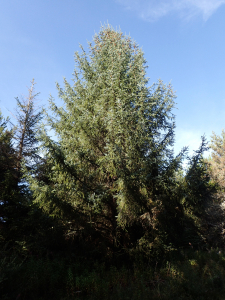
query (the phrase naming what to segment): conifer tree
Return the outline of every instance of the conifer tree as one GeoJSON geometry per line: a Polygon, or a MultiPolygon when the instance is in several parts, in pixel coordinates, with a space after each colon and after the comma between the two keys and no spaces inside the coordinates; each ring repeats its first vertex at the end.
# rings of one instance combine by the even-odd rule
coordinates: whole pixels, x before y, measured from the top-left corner
{"type": "Polygon", "coordinates": [[[209,159],[210,171],[211,178],[217,183],[219,192],[218,194],[218,198],[223,201],[224,200],[223,193],[223,192],[225,188],[225,132],[223,129],[221,136],[217,135],[213,132],[213,134],[211,138],[211,142],[210,147],[212,151],[211,155],[211,159],[209,159]]]}
{"type": "Polygon", "coordinates": [[[34,88],[35,84],[34,79],[31,82],[31,86],[28,90],[28,97],[19,99],[20,98],[16,97],[17,105],[15,117],[17,122],[14,128],[14,133],[15,149],[17,153],[17,164],[16,168],[17,172],[17,182],[20,183],[22,179],[22,173],[21,171],[23,159],[27,168],[30,169],[34,168],[40,160],[40,157],[37,152],[38,146],[38,141],[36,136],[38,129],[38,125],[42,117],[42,111],[37,111],[38,109],[36,106],[36,99],[39,93],[35,93],[35,89],[34,88]]]}
{"type": "Polygon", "coordinates": [[[209,158],[204,160],[207,167],[207,172],[210,179],[210,183],[211,187],[214,191],[211,201],[208,205],[205,221],[207,233],[206,236],[208,242],[211,247],[224,247],[225,244],[224,233],[225,228],[224,223],[225,214],[224,205],[225,175],[225,132],[223,129],[221,135],[217,135],[216,133],[212,133],[210,146],[211,152],[209,158]]]}
{"type": "Polygon", "coordinates": [[[17,238],[13,233],[12,237],[12,231],[17,231],[17,227],[20,223],[20,215],[22,210],[22,200],[17,182],[17,174],[16,170],[17,164],[17,155],[15,150],[13,146],[13,137],[14,131],[8,129],[8,119],[4,120],[1,114],[0,116],[0,247],[2,247],[9,243],[9,241],[17,238]],[[18,222],[14,223],[16,219],[18,222]]]}
{"type": "Polygon", "coordinates": [[[17,162],[15,153],[12,142],[13,134],[12,130],[8,130],[7,127],[8,119],[6,120],[3,119],[1,112],[0,113],[0,203],[1,201],[0,209],[0,222],[6,222],[7,218],[7,208],[6,208],[10,198],[12,198],[12,195],[16,193],[16,188],[15,179],[16,175],[15,171],[16,163],[17,162]]]}
{"type": "Polygon", "coordinates": [[[2,221],[5,227],[4,236],[7,241],[14,244],[20,241],[23,245],[25,237],[28,232],[28,221],[30,227],[29,213],[32,213],[32,199],[28,186],[23,177],[25,169],[22,167],[24,163],[26,168],[33,172],[37,169],[40,160],[37,151],[37,141],[36,137],[37,125],[41,118],[41,112],[35,112],[35,98],[38,94],[34,94],[34,79],[31,83],[31,87],[27,99],[20,100],[16,97],[17,103],[17,108],[15,117],[17,121],[17,126],[13,126],[13,130],[7,130],[6,122],[3,122],[1,126],[0,149],[1,153],[0,162],[1,173],[0,192],[0,197],[2,204],[0,208],[1,212],[2,221]]]}
{"type": "MultiPolygon", "coordinates": [[[[143,223],[147,220],[151,228],[155,228],[158,221],[157,215],[162,206],[163,201],[167,201],[175,182],[175,174],[179,167],[185,150],[173,158],[174,130],[175,126],[173,112],[175,95],[170,85],[166,86],[161,80],[149,88],[146,76],[146,62],[142,51],[130,37],[108,26],[101,28],[100,34],[94,36],[93,43],[89,43],[89,54],[81,47],[81,53],[75,52],[75,61],[74,82],[71,86],[66,79],[64,89],[57,85],[59,96],[64,102],[63,107],[57,107],[52,97],[50,101],[50,107],[55,117],[48,116],[48,124],[55,132],[58,142],[52,141],[44,131],[41,136],[50,169],[44,181],[38,181],[30,177],[31,186],[37,201],[41,207],[51,215],[57,216],[68,224],[68,232],[88,228],[89,232],[94,228],[95,232],[101,232],[105,239],[115,245],[119,239],[118,229],[128,227],[137,222],[143,223]]],[[[172,206],[178,204],[170,202],[172,206]]]]}
{"type": "Polygon", "coordinates": [[[184,225],[184,229],[183,240],[192,245],[193,246],[206,246],[207,227],[206,224],[207,214],[207,210],[212,202],[212,196],[214,192],[214,188],[210,183],[210,179],[208,167],[207,163],[203,157],[203,153],[208,150],[208,144],[205,137],[203,135],[201,144],[199,148],[192,157],[189,158],[188,168],[187,168],[185,176],[183,178],[183,184],[180,185],[180,189],[182,190],[183,196],[181,200],[184,212],[184,217],[183,221],[184,225]]]}

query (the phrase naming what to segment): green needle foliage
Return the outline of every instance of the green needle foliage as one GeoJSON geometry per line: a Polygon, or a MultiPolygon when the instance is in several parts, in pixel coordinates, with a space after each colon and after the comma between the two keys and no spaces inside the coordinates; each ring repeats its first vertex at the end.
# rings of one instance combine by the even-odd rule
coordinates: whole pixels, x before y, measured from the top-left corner
{"type": "Polygon", "coordinates": [[[217,196],[218,200],[218,202],[222,202],[224,197],[223,196],[225,185],[225,155],[225,132],[223,129],[221,135],[217,135],[213,132],[212,136],[211,137],[211,142],[210,146],[211,150],[212,150],[210,160],[209,158],[208,162],[210,166],[210,174],[213,181],[217,184],[218,192],[217,196]]]}
{"type": "Polygon", "coordinates": [[[7,128],[8,119],[4,121],[0,114],[0,248],[4,247],[8,243],[17,238],[15,233],[18,231],[21,226],[21,221],[24,216],[24,208],[22,204],[23,200],[20,193],[20,188],[17,183],[17,164],[18,160],[16,151],[13,147],[13,137],[14,131],[7,128]]]}
{"type": "Polygon", "coordinates": [[[35,97],[38,95],[34,93],[34,79],[29,90],[28,98],[19,100],[17,97],[17,108],[15,117],[17,121],[17,126],[13,126],[12,130],[7,130],[7,124],[8,120],[4,121],[0,115],[0,232],[2,244],[5,250],[12,249],[26,253],[31,247],[26,245],[35,243],[37,238],[40,242],[41,235],[49,230],[49,220],[42,215],[40,211],[32,202],[32,196],[29,189],[28,184],[25,180],[24,175],[25,170],[28,169],[33,175],[40,171],[40,157],[37,152],[37,145],[36,132],[38,124],[42,116],[41,112],[37,112],[35,106],[35,97]],[[41,232],[38,237],[38,231],[41,232]]]}
{"type": "Polygon", "coordinates": [[[36,107],[36,99],[39,93],[35,93],[35,84],[34,79],[31,81],[31,85],[28,89],[28,97],[20,99],[18,97],[16,98],[17,104],[16,113],[15,117],[17,122],[15,127],[14,125],[14,135],[15,147],[17,154],[17,160],[18,184],[21,180],[23,175],[21,171],[23,161],[28,169],[35,168],[35,165],[40,161],[40,157],[38,154],[38,141],[36,136],[38,128],[39,123],[42,118],[42,111],[36,107]]]}
{"type": "Polygon", "coordinates": [[[94,244],[105,245],[107,249],[116,247],[129,248],[141,247],[145,248],[164,247],[163,243],[169,244],[174,241],[179,241],[184,213],[181,201],[183,197],[177,178],[186,149],[182,150],[178,157],[173,156],[174,131],[175,125],[173,112],[175,95],[170,85],[166,86],[161,81],[149,87],[146,75],[146,62],[142,51],[132,39],[106,25],[89,45],[88,54],[81,45],[81,53],[75,52],[74,84],[70,85],[66,79],[64,89],[57,85],[59,96],[64,102],[63,107],[57,107],[52,97],[49,101],[53,117],[47,115],[48,125],[55,133],[58,142],[52,140],[43,130],[39,136],[46,154],[46,164],[48,171],[41,180],[30,177],[31,188],[34,194],[35,200],[49,215],[60,218],[66,229],[66,237],[79,236],[94,244]]]}
{"type": "Polygon", "coordinates": [[[8,130],[7,127],[8,119],[6,120],[3,119],[1,112],[0,113],[0,203],[1,201],[0,210],[0,224],[3,226],[7,219],[8,212],[7,211],[7,207],[10,200],[18,192],[15,179],[16,177],[15,166],[16,168],[16,156],[15,151],[13,148],[12,137],[13,139],[13,134],[12,130],[8,130]]]}

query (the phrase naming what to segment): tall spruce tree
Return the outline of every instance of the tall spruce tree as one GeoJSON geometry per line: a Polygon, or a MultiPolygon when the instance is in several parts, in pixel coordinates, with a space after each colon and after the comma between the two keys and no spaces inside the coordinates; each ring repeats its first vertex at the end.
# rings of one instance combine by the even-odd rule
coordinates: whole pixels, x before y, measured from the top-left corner
{"type": "Polygon", "coordinates": [[[18,176],[17,169],[17,162],[18,164],[17,154],[13,146],[13,141],[14,131],[8,129],[8,125],[9,119],[4,120],[0,114],[0,247],[6,247],[7,244],[9,248],[13,246],[11,242],[12,240],[14,244],[18,239],[18,232],[21,226],[21,220],[23,219],[24,215],[23,197],[21,195],[17,180],[18,176]]]}
{"type": "Polygon", "coordinates": [[[16,98],[17,104],[16,112],[15,117],[17,122],[14,128],[14,145],[17,155],[17,164],[16,168],[17,172],[17,184],[21,183],[23,180],[22,178],[23,176],[21,168],[24,160],[27,169],[35,169],[37,165],[40,161],[40,157],[38,154],[38,141],[36,136],[38,129],[39,122],[42,118],[42,111],[36,107],[36,99],[39,93],[35,93],[35,84],[34,79],[31,81],[31,85],[28,89],[28,96],[25,98],[16,98]]]}
{"type": "Polygon", "coordinates": [[[215,192],[213,196],[213,201],[211,201],[210,205],[207,212],[207,219],[206,219],[208,227],[208,233],[207,237],[210,243],[213,247],[217,247],[224,248],[225,242],[224,231],[225,233],[225,225],[224,221],[225,215],[225,193],[224,195],[225,187],[225,133],[224,128],[219,136],[214,132],[212,133],[210,147],[211,150],[210,157],[206,160],[208,168],[208,172],[210,177],[211,185],[215,188],[215,192]]]}
{"type": "Polygon", "coordinates": [[[17,161],[15,150],[14,150],[12,141],[13,135],[13,131],[7,128],[8,119],[4,120],[0,111],[0,204],[0,223],[5,224],[8,218],[8,210],[7,208],[11,198],[18,192],[15,179],[16,179],[16,174],[15,170],[17,161]]]}
{"type": "Polygon", "coordinates": [[[176,200],[171,200],[171,191],[176,187],[175,178],[183,156],[183,152],[174,159],[173,155],[174,131],[175,126],[173,112],[175,95],[170,85],[166,86],[160,81],[149,88],[146,76],[146,62],[142,51],[130,37],[126,36],[107,25],[101,28],[100,34],[94,36],[93,43],[89,43],[89,54],[81,47],[81,53],[75,52],[75,63],[74,82],[71,86],[66,79],[64,89],[57,85],[59,96],[64,102],[63,107],[57,107],[52,97],[50,101],[50,107],[55,116],[48,116],[48,124],[54,131],[58,142],[53,141],[44,131],[40,136],[45,150],[48,163],[49,171],[44,180],[36,180],[30,176],[31,187],[40,206],[51,215],[61,218],[63,223],[67,225],[67,235],[87,230],[104,236],[104,242],[115,246],[118,243],[126,244],[126,237],[121,232],[125,227],[127,233],[132,225],[139,223],[142,229],[134,236],[134,242],[140,241],[144,234],[143,229],[148,225],[148,232],[152,232],[151,238],[154,242],[159,221],[158,215],[160,211],[167,212],[166,207],[172,206],[175,215],[176,200]],[[170,203],[165,203],[169,199],[170,203]]]}
{"type": "Polygon", "coordinates": [[[33,214],[32,199],[27,183],[24,178],[24,171],[23,166],[24,162],[27,169],[34,173],[36,170],[40,161],[40,157],[37,153],[37,141],[36,136],[37,126],[43,114],[35,111],[35,101],[37,94],[34,93],[34,80],[33,80],[29,89],[29,96],[25,99],[16,98],[17,102],[17,107],[15,117],[17,121],[17,126],[13,126],[13,129],[9,131],[6,126],[6,122],[2,122],[0,129],[0,150],[1,154],[0,161],[1,174],[0,189],[0,198],[2,203],[0,207],[1,214],[4,230],[4,238],[13,248],[17,242],[18,243],[24,246],[25,240],[29,236],[31,231],[30,229],[36,221],[31,219],[28,214],[33,214]]]}
{"type": "Polygon", "coordinates": [[[210,147],[212,151],[211,156],[210,160],[209,158],[210,172],[211,178],[217,183],[219,192],[218,194],[218,198],[220,201],[224,201],[225,178],[225,132],[223,129],[221,136],[217,135],[213,132],[211,139],[211,142],[210,147]]]}

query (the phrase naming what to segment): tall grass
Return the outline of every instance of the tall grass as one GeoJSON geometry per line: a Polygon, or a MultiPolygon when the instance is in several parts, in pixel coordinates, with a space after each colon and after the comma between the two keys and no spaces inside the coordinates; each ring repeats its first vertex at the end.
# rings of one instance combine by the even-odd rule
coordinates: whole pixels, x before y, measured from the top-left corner
{"type": "Polygon", "coordinates": [[[225,253],[218,253],[218,251],[204,252],[196,252],[185,253],[182,260],[166,262],[160,267],[134,263],[132,266],[107,266],[103,263],[98,263],[80,258],[39,258],[31,257],[22,262],[19,258],[2,258],[0,264],[0,299],[5,300],[19,299],[40,300],[50,299],[61,300],[84,299],[96,300],[101,299],[118,300],[133,299],[137,300],[154,299],[192,300],[196,299],[201,300],[220,300],[225,299],[225,253]]]}

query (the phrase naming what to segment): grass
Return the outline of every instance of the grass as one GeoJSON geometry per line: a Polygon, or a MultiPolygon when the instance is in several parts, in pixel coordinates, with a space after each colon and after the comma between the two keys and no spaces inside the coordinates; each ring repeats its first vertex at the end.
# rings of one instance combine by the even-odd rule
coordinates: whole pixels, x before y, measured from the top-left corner
{"type": "Polygon", "coordinates": [[[9,300],[13,299],[22,300],[43,300],[47,299],[62,300],[70,300],[74,299],[89,300],[101,299],[118,300],[132,299],[139,300],[151,299],[196,300],[220,300],[225,299],[225,253],[214,250],[209,252],[191,252],[184,254],[182,259],[164,262],[160,268],[155,265],[135,263],[131,266],[126,265],[120,267],[112,266],[107,266],[103,263],[92,262],[81,258],[40,258],[30,257],[23,261],[15,257],[1,259],[0,268],[0,292],[2,300],[9,300]]]}

